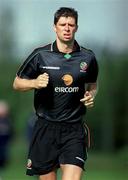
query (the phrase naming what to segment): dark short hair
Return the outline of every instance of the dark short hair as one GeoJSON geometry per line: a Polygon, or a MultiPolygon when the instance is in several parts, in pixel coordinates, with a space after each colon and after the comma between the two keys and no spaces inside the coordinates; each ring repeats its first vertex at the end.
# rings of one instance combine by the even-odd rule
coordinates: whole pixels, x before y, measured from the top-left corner
{"type": "Polygon", "coordinates": [[[76,25],[77,25],[78,19],[78,13],[77,12],[74,8],[62,7],[56,11],[54,15],[54,24],[56,25],[60,17],[71,17],[75,18],[76,25]]]}

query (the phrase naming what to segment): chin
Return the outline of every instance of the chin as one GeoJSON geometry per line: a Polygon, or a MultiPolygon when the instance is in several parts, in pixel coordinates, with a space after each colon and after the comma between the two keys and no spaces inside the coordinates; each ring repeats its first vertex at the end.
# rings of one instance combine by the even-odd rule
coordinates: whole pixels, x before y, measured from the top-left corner
{"type": "Polygon", "coordinates": [[[69,42],[69,43],[73,41],[73,39],[63,39],[63,42],[69,42]]]}

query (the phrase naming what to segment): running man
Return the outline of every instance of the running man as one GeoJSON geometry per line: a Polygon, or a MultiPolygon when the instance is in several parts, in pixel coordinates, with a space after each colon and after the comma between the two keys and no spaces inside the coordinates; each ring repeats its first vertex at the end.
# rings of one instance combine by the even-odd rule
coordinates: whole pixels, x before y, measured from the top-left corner
{"type": "Polygon", "coordinates": [[[85,129],[83,121],[83,115],[85,115],[87,107],[92,107],[94,103],[94,99],[96,94],[98,69],[97,62],[94,54],[91,50],[81,47],[75,39],[75,34],[78,28],[78,13],[74,8],[62,7],[56,11],[54,17],[54,30],[56,34],[56,39],[54,42],[42,47],[36,48],[28,57],[18,71],[13,84],[15,90],[23,91],[34,90],[34,105],[38,119],[36,122],[33,133],[32,141],[29,148],[27,168],[27,175],[39,175],[39,180],[56,180],[56,170],[59,166],[62,171],[62,180],[80,180],[84,169],[85,162],[87,158],[87,146],[88,142],[84,139],[87,139],[87,129],[85,129]]]}

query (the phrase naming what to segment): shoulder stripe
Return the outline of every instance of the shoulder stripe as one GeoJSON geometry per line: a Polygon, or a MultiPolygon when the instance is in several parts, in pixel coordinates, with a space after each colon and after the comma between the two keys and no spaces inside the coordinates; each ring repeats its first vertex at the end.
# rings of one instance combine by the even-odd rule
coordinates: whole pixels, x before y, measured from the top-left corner
{"type": "Polygon", "coordinates": [[[46,44],[48,45],[42,46],[35,48],[36,51],[44,50],[45,51],[51,51],[51,44],[46,44]]]}

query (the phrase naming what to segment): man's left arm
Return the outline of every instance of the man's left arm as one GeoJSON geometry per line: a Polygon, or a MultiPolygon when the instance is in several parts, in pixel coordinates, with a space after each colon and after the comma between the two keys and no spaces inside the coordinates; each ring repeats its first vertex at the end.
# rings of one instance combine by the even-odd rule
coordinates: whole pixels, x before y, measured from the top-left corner
{"type": "Polygon", "coordinates": [[[92,55],[90,63],[87,70],[86,83],[85,82],[86,87],[85,88],[85,92],[84,97],[79,101],[83,102],[86,107],[93,107],[94,103],[94,100],[97,93],[97,84],[98,68],[98,64],[95,56],[93,52],[92,55]]]}

